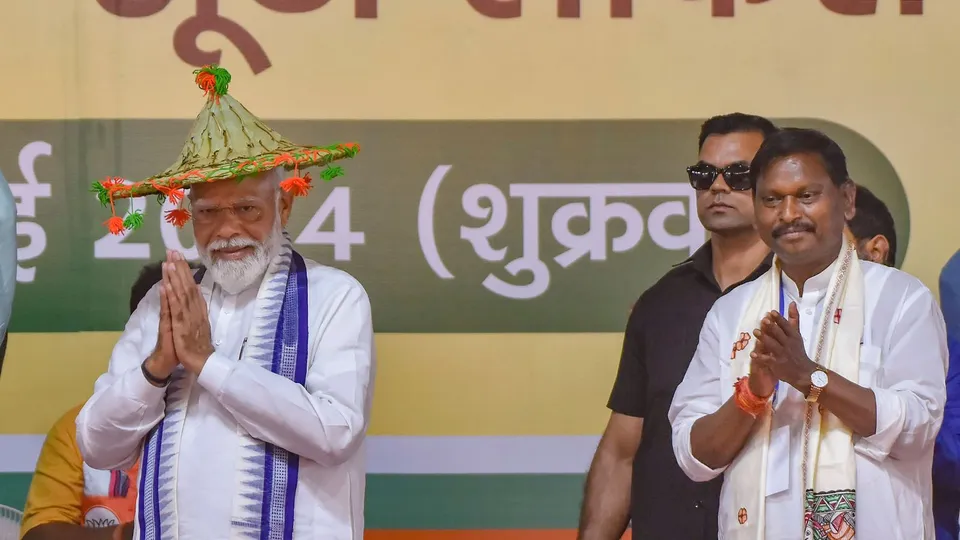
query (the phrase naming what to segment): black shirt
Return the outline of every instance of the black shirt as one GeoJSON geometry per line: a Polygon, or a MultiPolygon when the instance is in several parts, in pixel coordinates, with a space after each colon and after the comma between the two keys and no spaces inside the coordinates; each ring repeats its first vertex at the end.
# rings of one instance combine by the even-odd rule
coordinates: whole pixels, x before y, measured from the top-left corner
{"type": "MultiPolygon", "coordinates": [[[[717,516],[722,477],[706,483],[695,483],[678,467],[672,448],[672,431],[667,415],[675,391],[685,374],[698,345],[700,332],[707,313],[718,298],[741,282],[721,292],[713,273],[711,245],[709,241],[691,257],[673,268],[639,298],[628,320],[617,377],[607,406],[614,412],[644,419],[641,443],[634,461],[632,487],[631,517],[634,538],[675,538],[687,540],[715,540],[718,536],[717,516]]],[[[771,255],[744,282],[751,281],[770,269],[771,255]]]]}

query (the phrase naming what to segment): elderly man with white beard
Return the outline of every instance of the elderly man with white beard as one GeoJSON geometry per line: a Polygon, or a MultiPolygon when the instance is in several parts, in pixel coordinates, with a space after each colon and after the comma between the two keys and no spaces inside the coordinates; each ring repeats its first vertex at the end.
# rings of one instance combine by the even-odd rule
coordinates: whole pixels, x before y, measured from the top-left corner
{"type": "Polygon", "coordinates": [[[326,164],[324,180],[340,175],[340,169],[328,163],[355,155],[356,145],[298,146],[282,138],[227,94],[230,74],[216,65],[196,70],[196,82],[208,97],[177,163],[162,174],[131,184],[111,178],[93,184],[101,200],[113,213],[106,226],[118,235],[141,224],[136,213],[117,217],[115,200],[152,194],[178,205],[165,218],[180,227],[192,218],[195,241],[204,267],[194,273],[181,253],[168,252],[161,282],[149,292],[131,316],[111,355],[108,372],[96,380],[95,390],[77,418],[77,442],[86,463],[98,469],[121,469],[141,459],[134,539],[210,540],[232,538],[309,539],[362,539],[365,465],[363,443],[367,426],[375,365],[371,309],[365,289],[347,273],[302,258],[284,231],[295,195],[307,195],[312,185],[309,175],[300,176],[300,168],[326,164]]]}

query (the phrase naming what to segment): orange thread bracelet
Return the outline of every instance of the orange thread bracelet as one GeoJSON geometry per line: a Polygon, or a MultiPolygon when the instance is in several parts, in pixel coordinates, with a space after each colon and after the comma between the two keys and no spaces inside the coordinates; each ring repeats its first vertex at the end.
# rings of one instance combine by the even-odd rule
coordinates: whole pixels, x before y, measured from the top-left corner
{"type": "Polygon", "coordinates": [[[748,376],[738,378],[734,385],[735,390],[734,397],[735,404],[743,411],[755,418],[764,412],[770,406],[769,398],[760,398],[754,395],[749,387],[748,380],[748,376]]]}

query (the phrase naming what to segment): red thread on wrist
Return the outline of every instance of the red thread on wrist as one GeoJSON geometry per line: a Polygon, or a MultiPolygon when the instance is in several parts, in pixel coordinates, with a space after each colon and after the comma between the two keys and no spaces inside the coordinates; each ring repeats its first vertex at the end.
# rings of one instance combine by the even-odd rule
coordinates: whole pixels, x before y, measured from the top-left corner
{"type": "Polygon", "coordinates": [[[770,407],[769,398],[760,398],[753,394],[749,387],[749,378],[745,376],[737,379],[733,386],[735,387],[734,400],[736,405],[743,411],[755,418],[756,418],[770,407]]]}

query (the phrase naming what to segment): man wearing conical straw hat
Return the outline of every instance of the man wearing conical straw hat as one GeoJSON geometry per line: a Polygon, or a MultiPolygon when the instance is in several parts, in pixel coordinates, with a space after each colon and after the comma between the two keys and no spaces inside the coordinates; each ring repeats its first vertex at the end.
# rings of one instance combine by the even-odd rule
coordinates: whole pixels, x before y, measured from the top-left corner
{"type": "Polygon", "coordinates": [[[117,214],[117,201],[124,198],[151,195],[178,205],[164,217],[179,227],[191,220],[203,267],[194,273],[180,253],[168,252],[161,282],[150,291],[130,318],[112,354],[108,371],[96,381],[94,394],[77,417],[77,441],[86,462],[97,469],[123,469],[141,458],[134,538],[156,540],[251,538],[289,539],[328,538],[360,540],[363,536],[364,466],[363,449],[375,365],[370,303],[362,286],[348,274],[303,258],[294,249],[284,229],[295,197],[309,194],[311,177],[300,172],[309,166],[326,165],[321,177],[328,180],[342,174],[331,162],[354,156],[358,149],[353,143],[316,148],[289,143],[227,94],[230,75],[219,66],[208,66],[194,72],[207,100],[177,161],[163,173],[131,185],[114,177],[94,183],[93,189],[112,213],[105,225],[117,235],[141,225],[140,213],[117,214]]]}

